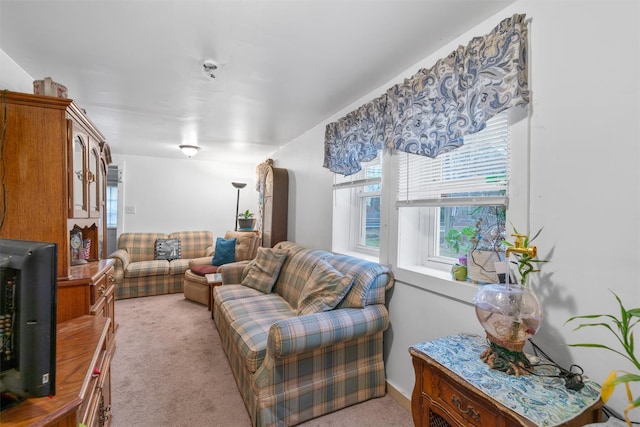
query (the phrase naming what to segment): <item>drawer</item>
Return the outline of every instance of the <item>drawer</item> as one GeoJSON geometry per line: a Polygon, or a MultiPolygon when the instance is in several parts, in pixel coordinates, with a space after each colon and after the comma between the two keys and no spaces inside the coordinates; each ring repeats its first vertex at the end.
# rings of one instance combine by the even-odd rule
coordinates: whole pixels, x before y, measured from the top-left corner
{"type": "Polygon", "coordinates": [[[499,424],[499,415],[489,408],[483,405],[480,400],[469,395],[469,391],[446,378],[441,376],[436,377],[434,387],[437,391],[437,397],[432,402],[445,410],[462,425],[483,426],[495,426],[499,424]]]}
{"type": "Polygon", "coordinates": [[[103,344],[95,364],[91,369],[92,373],[86,389],[86,391],[81,404],[78,410],[78,417],[88,426],[86,422],[91,417],[93,412],[95,412],[98,401],[96,396],[100,394],[100,385],[102,382],[102,374],[109,374],[109,365],[111,357],[107,350],[103,344]]]}
{"type": "Polygon", "coordinates": [[[91,299],[90,303],[93,305],[103,296],[106,291],[109,284],[107,281],[107,275],[102,275],[96,282],[90,286],[91,290],[91,299]]]}

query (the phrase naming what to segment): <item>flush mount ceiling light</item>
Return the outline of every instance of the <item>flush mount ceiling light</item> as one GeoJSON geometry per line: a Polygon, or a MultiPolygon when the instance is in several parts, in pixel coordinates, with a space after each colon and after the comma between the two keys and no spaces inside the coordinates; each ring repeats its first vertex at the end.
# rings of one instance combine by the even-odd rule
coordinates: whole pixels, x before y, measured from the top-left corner
{"type": "Polygon", "coordinates": [[[182,144],[184,145],[179,145],[180,150],[184,153],[183,154],[190,158],[191,157],[196,155],[200,149],[202,147],[200,147],[196,145],[182,144]]]}
{"type": "Polygon", "coordinates": [[[217,64],[214,60],[210,59],[205,59],[203,62],[202,73],[207,77],[214,79],[216,78],[214,71],[218,69],[218,65],[217,64]]]}

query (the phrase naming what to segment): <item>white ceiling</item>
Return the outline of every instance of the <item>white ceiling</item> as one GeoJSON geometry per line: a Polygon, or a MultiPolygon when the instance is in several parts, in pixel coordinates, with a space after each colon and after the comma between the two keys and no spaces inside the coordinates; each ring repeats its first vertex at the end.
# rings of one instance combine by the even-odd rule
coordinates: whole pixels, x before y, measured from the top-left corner
{"type": "Polygon", "coordinates": [[[177,146],[183,142],[202,146],[197,158],[204,160],[255,159],[259,160],[359,98],[393,78],[460,34],[498,12],[515,0],[384,0],[217,1],[87,0],[0,0],[0,48],[36,80],[49,76],[67,87],[69,94],[88,114],[105,136],[113,153],[172,158],[184,158],[177,146]],[[201,70],[204,59],[214,59],[219,65],[215,80],[204,76],[201,70]]]}

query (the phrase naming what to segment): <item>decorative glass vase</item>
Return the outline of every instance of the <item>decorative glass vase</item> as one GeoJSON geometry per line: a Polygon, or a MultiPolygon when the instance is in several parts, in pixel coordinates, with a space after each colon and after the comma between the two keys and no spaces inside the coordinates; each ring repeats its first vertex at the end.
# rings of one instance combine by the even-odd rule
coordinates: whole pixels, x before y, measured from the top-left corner
{"type": "Polygon", "coordinates": [[[529,287],[516,284],[490,284],[481,286],[474,300],[477,318],[485,331],[491,347],[480,357],[493,368],[515,375],[527,374],[531,363],[522,351],[527,340],[537,332],[542,322],[542,311],[537,297],[529,287]]]}

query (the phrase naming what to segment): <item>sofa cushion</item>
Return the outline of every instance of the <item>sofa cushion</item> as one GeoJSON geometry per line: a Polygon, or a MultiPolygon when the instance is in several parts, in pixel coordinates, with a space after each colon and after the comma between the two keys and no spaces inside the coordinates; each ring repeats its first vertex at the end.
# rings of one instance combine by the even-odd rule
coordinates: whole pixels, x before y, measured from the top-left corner
{"type": "Polygon", "coordinates": [[[142,261],[129,264],[124,273],[124,278],[128,278],[163,275],[168,275],[169,271],[169,261],[165,260],[152,260],[150,261],[142,261]]]}
{"type": "Polygon", "coordinates": [[[162,233],[122,233],[118,239],[118,249],[122,249],[128,253],[130,262],[134,262],[154,260],[155,254],[155,241],[158,239],[164,239],[169,238],[169,235],[162,233]]]}
{"type": "Polygon", "coordinates": [[[217,266],[230,263],[235,262],[235,256],[236,238],[226,239],[218,237],[216,241],[214,256],[211,263],[212,265],[217,266]]]}
{"type": "Polygon", "coordinates": [[[180,239],[176,238],[172,238],[170,239],[156,239],[154,247],[154,259],[159,260],[166,260],[170,261],[174,259],[178,259],[181,258],[181,244],[180,239]]]}
{"type": "Polygon", "coordinates": [[[277,321],[287,319],[295,316],[294,312],[267,312],[263,313],[256,313],[255,315],[242,317],[233,321],[230,326],[230,341],[235,342],[245,364],[250,373],[254,373],[262,363],[265,358],[270,327],[277,321]]]}
{"type": "Polygon", "coordinates": [[[203,276],[203,277],[207,274],[217,273],[218,267],[210,264],[207,265],[194,265],[190,268],[191,272],[199,276],[203,276]]]}
{"type": "Polygon", "coordinates": [[[252,232],[227,231],[224,237],[225,239],[236,238],[235,257],[235,261],[251,260],[251,259],[255,258],[257,250],[259,246],[259,236],[252,232]]]}
{"type": "Polygon", "coordinates": [[[180,238],[181,244],[182,258],[189,259],[210,255],[207,251],[213,251],[213,235],[211,231],[201,230],[203,231],[185,231],[173,232],[168,235],[169,238],[180,238]]]}
{"type": "Polygon", "coordinates": [[[276,294],[265,294],[258,291],[258,295],[244,298],[240,298],[228,301],[224,301],[220,306],[219,310],[227,319],[236,320],[241,317],[252,316],[258,313],[273,312],[279,312],[294,313],[294,310],[286,301],[276,294]]]}
{"type": "Polygon", "coordinates": [[[258,290],[265,293],[270,293],[277,279],[283,264],[287,257],[288,251],[279,249],[265,248],[259,248],[257,254],[256,258],[245,267],[246,275],[243,271],[243,279],[241,284],[258,290]]]}
{"type": "Polygon", "coordinates": [[[180,274],[184,274],[189,268],[189,260],[187,259],[181,258],[179,259],[175,259],[170,261],[169,264],[169,274],[171,275],[180,274]]]}
{"type": "Polygon", "coordinates": [[[300,296],[297,306],[297,315],[303,315],[332,310],[337,304],[341,302],[349,290],[353,282],[353,277],[344,275],[336,270],[324,260],[320,260],[313,270],[300,296]]]}

